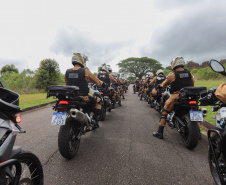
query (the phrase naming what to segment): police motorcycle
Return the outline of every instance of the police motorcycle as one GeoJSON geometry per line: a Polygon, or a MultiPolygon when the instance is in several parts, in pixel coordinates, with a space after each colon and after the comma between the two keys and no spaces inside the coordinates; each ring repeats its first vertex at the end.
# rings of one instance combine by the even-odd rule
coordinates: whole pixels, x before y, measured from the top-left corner
{"type": "Polygon", "coordinates": [[[26,131],[22,129],[19,125],[21,118],[19,113],[23,111],[19,106],[19,94],[4,88],[0,86],[0,162],[0,184],[21,184],[38,185],[42,185],[44,182],[43,171],[41,163],[37,156],[31,152],[22,150],[21,146],[14,146],[17,134],[20,133],[25,133],[26,131]]]}
{"type": "MultiPolygon", "coordinates": [[[[212,105],[212,111],[217,113],[215,117],[215,129],[212,129],[208,130],[208,143],[209,141],[208,150],[208,160],[211,173],[216,184],[222,184],[222,185],[226,184],[226,127],[225,129],[226,121],[226,104],[217,98],[214,94],[217,88],[216,87],[210,89],[205,97],[200,100],[201,101],[201,105],[212,105]]],[[[213,60],[210,60],[209,64],[213,71],[217,72],[225,76],[226,76],[225,68],[224,67],[221,63],[217,61],[212,59],[213,60]]]]}
{"type": "Polygon", "coordinates": [[[99,87],[95,84],[93,84],[92,86],[91,84],[90,90],[90,94],[96,96],[100,98],[102,102],[101,113],[102,111],[100,120],[103,121],[105,120],[106,116],[106,111],[111,112],[111,109],[112,105],[111,101],[109,97],[109,92],[108,92],[106,87],[99,87]]]}
{"type": "MultiPolygon", "coordinates": [[[[139,92],[140,87],[139,80],[137,77],[136,81],[133,86],[133,93],[136,94],[136,92],[139,92]],[[137,84],[137,88],[136,86],[137,84]]],[[[138,94],[139,94],[140,93],[138,93],[138,94]]]]}
{"type": "MultiPolygon", "coordinates": [[[[60,125],[60,129],[58,135],[58,145],[59,151],[62,156],[67,159],[72,159],[77,154],[80,144],[81,136],[88,132],[96,129],[95,124],[97,123],[94,119],[94,113],[95,111],[93,107],[96,103],[95,98],[91,98],[87,103],[82,97],[79,96],[79,87],[75,86],[49,86],[48,92],[47,94],[47,98],[53,96],[54,99],[57,99],[56,103],[53,107],[54,112],[52,116],[51,125],[60,125]]],[[[100,96],[94,93],[94,97],[95,95],[100,96]]]]}
{"type": "Polygon", "coordinates": [[[162,95],[165,93],[166,89],[164,88],[158,89],[158,87],[156,87],[157,91],[157,93],[155,97],[154,101],[152,101],[150,105],[151,107],[152,108],[153,108],[158,112],[160,113],[163,109],[164,105],[164,103],[163,103],[166,98],[166,95],[164,100],[162,97],[162,95]]]}
{"type": "MultiPolygon", "coordinates": [[[[200,135],[200,129],[198,123],[199,122],[203,121],[203,116],[204,118],[207,114],[207,110],[205,108],[199,109],[199,98],[206,94],[206,87],[185,87],[180,90],[180,92],[179,97],[174,106],[174,110],[172,111],[167,115],[166,122],[172,129],[175,127],[182,137],[182,140],[185,147],[191,150],[195,148],[198,144],[199,139],[200,135]]],[[[164,101],[167,101],[166,97],[162,96],[165,98],[164,101]]]]}

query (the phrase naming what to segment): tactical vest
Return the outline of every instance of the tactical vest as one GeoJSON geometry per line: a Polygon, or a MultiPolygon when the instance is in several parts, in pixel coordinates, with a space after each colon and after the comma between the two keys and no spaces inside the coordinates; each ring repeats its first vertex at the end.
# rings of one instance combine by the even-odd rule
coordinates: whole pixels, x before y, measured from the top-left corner
{"type": "Polygon", "coordinates": [[[88,95],[89,91],[88,84],[85,79],[85,68],[81,68],[77,70],[69,69],[67,70],[65,75],[66,81],[66,85],[71,86],[78,86],[79,88],[79,93],[83,95],[88,95]]]}
{"type": "Polygon", "coordinates": [[[189,71],[185,69],[186,70],[180,71],[174,71],[174,73],[176,78],[174,82],[172,84],[171,82],[171,86],[170,93],[173,94],[175,92],[180,91],[180,89],[188,86],[192,86],[192,84],[191,73],[189,71]]]}
{"type": "Polygon", "coordinates": [[[109,86],[110,86],[110,82],[109,73],[99,73],[98,76],[99,79],[104,82],[109,86]]]}
{"type": "Polygon", "coordinates": [[[148,83],[148,87],[150,91],[153,87],[153,85],[149,85],[149,83],[154,79],[150,77],[148,83]]]}
{"type": "Polygon", "coordinates": [[[155,86],[156,86],[162,83],[166,78],[165,76],[158,76],[157,75],[156,80],[155,86]]]}

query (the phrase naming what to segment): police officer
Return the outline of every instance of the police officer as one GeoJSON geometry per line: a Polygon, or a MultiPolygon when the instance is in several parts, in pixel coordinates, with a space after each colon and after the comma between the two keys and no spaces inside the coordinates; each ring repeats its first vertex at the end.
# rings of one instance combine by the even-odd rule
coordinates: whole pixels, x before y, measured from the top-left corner
{"type": "Polygon", "coordinates": [[[158,85],[162,83],[166,78],[164,75],[164,73],[162,69],[159,69],[156,73],[157,77],[156,75],[149,84],[151,87],[151,85],[155,85],[155,88],[152,90],[151,95],[151,102],[150,102],[152,107],[153,107],[152,102],[153,102],[155,97],[157,94],[157,89],[158,85]]]}
{"type": "Polygon", "coordinates": [[[149,84],[152,80],[154,78],[154,74],[151,72],[147,74],[146,79],[143,83],[143,84],[145,87],[147,83],[147,88],[145,89],[145,93],[146,97],[147,97],[149,93],[152,89],[152,85],[149,85],[149,84]]]}
{"type": "Polygon", "coordinates": [[[66,73],[65,74],[65,81],[66,85],[73,86],[78,86],[79,88],[79,92],[81,97],[87,102],[90,100],[96,102],[94,108],[94,113],[95,127],[97,128],[99,127],[98,120],[99,122],[99,117],[101,114],[101,99],[97,97],[95,98],[89,95],[88,96],[89,90],[88,85],[88,81],[90,81],[96,84],[96,85],[105,87],[106,85],[105,83],[101,81],[92,74],[89,70],[84,68],[87,60],[88,62],[88,57],[83,54],[79,53],[73,53],[72,59],[72,63],[74,67],[70,69],[67,69],[66,73]]]}
{"type": "Polygon", "coordinates": [[[193,77],[189,71],[185,69],[184,68],[185,62],[183,58],[184,57],[176,57],[172,59],[171,64],[173,70],[159,86],[160,88],[164,88],[171,84],[170,94],[171,93],[172,94],[169,99],[165,102],[164,109],[161,115],[161,119],[160,119],[158,131],[153,133],[153,137],[154,136],[160,139],[163,139],[163,131],[166,124],[166,119],[169,112],[173,110],[175,102],[179,97],[180,89],[189,86],[194,86],[194,81],[193,77]]]}
{"type": "Polygon", "coordinates": [[[118,105],[121,106],[122,106],[121,101],[121,93],[119,87],[118,86],[123,82],[118,78],[118,74],[116,73],[115,72],[113,76],[114,78],[117,82],[115,85],[116,85],[116,90],[118,93],[118,105]]]}
{"type": "Polygon", "coordinates": [[[101,71],[102,72],[98,73],[98,79],[99,79],[107,84],[107,90],[109,93],[112,104],[112,108],[114,109],[116,94],[115,92],[110,91],[110,85],[111,81],[113,83],[117,83],[117,82],[109,72],[112,72],[112,69],[110,68],[105,67],[107,66],[103,66],[101,71]]]}

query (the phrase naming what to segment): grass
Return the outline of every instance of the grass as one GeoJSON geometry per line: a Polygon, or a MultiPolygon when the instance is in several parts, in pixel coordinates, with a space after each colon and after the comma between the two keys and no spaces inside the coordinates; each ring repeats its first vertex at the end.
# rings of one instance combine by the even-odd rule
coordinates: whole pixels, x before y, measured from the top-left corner
{"type": "MultiPolygon", "coordinates": [[[[221,84],[225,82],[224,80],[210,80],[206,81],[195,81],[195,86],[203,86],[207,87],[207,91],[208,90],[213,87],[217,87],[221,84]]],[[[213,118],[216,114],[218,112],[212,112],[211,109],[212,106],[204,106],[202,107],[207,108],[207,115],[204,119],[212,123],[213,124],[215,123],[215,119],[213,118]]]]}
{"type": "Polygon", "coordinates": [[[21,109],[22,109],[35,106],[46,103],[53,102],[54,100],[51,96],[51,98],[46,99],[47,94],[45,93],[41,93],[39,94],[34,94],[20,95],[19,104],[21,109]]]}

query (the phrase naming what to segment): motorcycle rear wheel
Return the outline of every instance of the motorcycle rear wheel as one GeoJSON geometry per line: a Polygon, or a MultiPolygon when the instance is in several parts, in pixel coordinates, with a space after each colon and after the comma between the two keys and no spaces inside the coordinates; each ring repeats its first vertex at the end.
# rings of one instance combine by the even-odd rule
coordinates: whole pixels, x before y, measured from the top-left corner
{"type": "MultiPolygon", "coordinates": [[[[44,183],[43,169],[40,161],[36,155],[31,152],[22,150],[22,151],[14,156],[13,155],[13,159],[18,159],[21,164],[22,169],[21,174],[20,181],[19,179],[19,184],[38,185],[43,185],[44,183]]],[[[15,170],[14,166],[12,166],[11,169],[11,170],[14,175],[15,170]]]]}
{"type": "Polygon", "coordinates": [[[77,138],[79,133],[80,133],[81,128],[81,124],[72,118],[71,117],[67,117],[65,125],[64,125],[61,126],[58,134],[58,145],[59,151],[62,156],[67,159],[71,159],[76,156],[77,153],[80,145],[80,138],[77,138]]]}
{"type": "Polygon", "coordinates": [[[186,129],[183,135],[182,134],[182,139],[185,146],[187,148],[191,150],[195,148],[198,144],[199,139],[200,129],[197,122],[195,122],[190,120],[190,116],[191,115],[187,114],[182,117],[182,121],[187,125],[186,129]]]}
{"type": "Polygon", "coordinates": [[[218,138],[217,134],[213,134],[211,137],[212,144],[214,152],[213,150],[212,152],[210,145],[208,147],[208,160],[211,173],[214,180],[217,185],[225,184],[224,179],[225,177],[226,179],[226,170],[224,166],[225,166],[223,158],[222,149],[222,145],[221,147],[219,136],[218,138]],[[220,174],[217,171],[217,167],[216,169],[217,164],[219,166],[220,174]],[[215,162],[214,154],[215,153],[217,162],[216,160],[215,162]],[[219,165],[220,164],[222,164],[223,162],[223,165],[219,165]],[[223,182],[221,182],[222,180],[223,182]]]}

